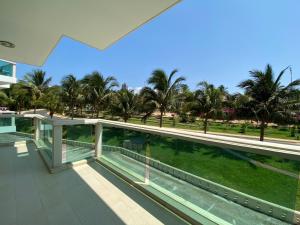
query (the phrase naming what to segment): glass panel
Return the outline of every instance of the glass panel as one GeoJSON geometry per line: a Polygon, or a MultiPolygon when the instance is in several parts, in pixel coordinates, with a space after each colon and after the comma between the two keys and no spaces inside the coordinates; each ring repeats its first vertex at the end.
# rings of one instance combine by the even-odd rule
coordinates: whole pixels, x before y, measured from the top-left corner
{"type": "Polygon", "coordinates": [[[74,125],[70,126],[63,126],[63,163],[76,161],[89,158],[94,156],[95,152],[94,141],[95,143],[95,135],[94,126],[92,125],[74,125]]]}
{"type": "Polygon", "coordinates": [[[4,117],[0,118],[0,127],[6,127],[11,126],[15,123],[12,121],[12,117],[4,117]]]}
{"type": "Polygon", "coordinates": [[[0,75],[9,76],[13,76],[13,64],[0,60],[0,75]]]}
{"type": "Polygon", "coordinates": [[[53,125],[45,121],[41,121],[40,124],[40,134],[39,138],[36,142],[37,148],[38,146],[39,150],[43,151],[46,153],[50,160],[52,160],[53,142],[53,125]]]}
{"type": "MultiPolygon", "coordinates": [[[[145,167],[141,166],[139,161],[136,161],[137,158],[144,155],[145,151],[144,152],[146,137],[148,135],[141,133],[122,129],[114,128],[107,128],[103,127],[103,140],[102,153],[105,159],[109,161],[141,181],[144,181],[145,177],[145,167]],[[123,157],[128,156],[129,157],[123,157]]],[[[139,159],[142,160],[142,158],[139,159]]]]}
{"type": "Polygon", "coordinates": [[[34,133],[34,123],[32,118],[18,117],[16,117],[15,120],[16,128],[16,132],[21,134],[21,133],[25,134],[29,134],[33,135],[34,133]]]}
{"type": "Polygon", "coordinates": [[[293,209],[299,210],[299,200],[297,194],[300,162],[276,157],[267,156],[228,149],[162,136],[114,128],[104,128],[103,139],[103,159],[146,184],[150,187],[190,209],[200,214],[204,211],[232,224],[285,224],[284,221],[292,221],[294,217],[293,209]]]}
{"type": "Polygon", "coordinates": [[[18,117],[13,116],[15,115],[6,115],[0,117],[0,143],[9,143],[21,141],[29,140],[33,138],[33,132],[32,119],[28,118],[18,117]]]}

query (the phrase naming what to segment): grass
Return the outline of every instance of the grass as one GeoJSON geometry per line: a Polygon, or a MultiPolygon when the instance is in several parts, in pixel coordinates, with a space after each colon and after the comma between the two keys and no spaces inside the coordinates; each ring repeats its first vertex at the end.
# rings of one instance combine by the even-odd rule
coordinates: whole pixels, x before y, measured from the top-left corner
{"type": "Polygon", "coordinates": [[[300,162],[281,158],[274,156],[267,156],[250,153],[243,152],[239,152],[239,154],[243,155],[249,158],[257,161],[274,167],[280,169],[288,171],[293,173],[299,175],[300,167],[300,162]]]}

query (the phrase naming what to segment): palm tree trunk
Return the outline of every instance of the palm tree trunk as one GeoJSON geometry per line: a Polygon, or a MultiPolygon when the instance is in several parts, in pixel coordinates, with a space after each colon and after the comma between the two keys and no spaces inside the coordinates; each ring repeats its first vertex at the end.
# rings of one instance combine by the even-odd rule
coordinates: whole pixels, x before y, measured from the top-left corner
{"type": "Polygon", "coordinates": [[[160,116],[160,125],[159,123],[161,129],[162,126],[163,118],[163,111],[161,109],[160,116]]]}
{"type": "Polygon", "coordinates": [[[204,132],[206,135],[207,132],[207,128],[208,118],[209,117],[205,116],[204,123],[204,132]]]}
{"type": "Polygon", "coordinates": [[[94,107],[94,112],[96,118],[98,115],[96,104],[94,104],[93,109],[94,107]]]}
{"type": "Polygon", "coordinates": [[[54,113],[54,111],[50,111],[50,116],[52,120],[54,113]]]}
{"type": "Polygon", "coordinates": [[[262,120],[260,126],[260,141],[264,141],[265,126],[265,122],[266,121],[262,120]]]}
{"type": "Polygon", "coordinates": [[[71,111],[72,115],[71,113],[72,121],[74,118],[74,104],[72,104],[72,113],[71,111]]]}

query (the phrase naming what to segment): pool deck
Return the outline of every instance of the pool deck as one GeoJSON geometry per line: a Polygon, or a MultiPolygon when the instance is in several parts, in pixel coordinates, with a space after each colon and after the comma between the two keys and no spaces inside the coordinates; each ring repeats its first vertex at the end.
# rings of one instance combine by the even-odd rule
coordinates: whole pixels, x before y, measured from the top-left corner
{"type": "Polygon", "coordinates": [[[34,145],[29,143],[12,146],[0,146],[0,224],[11,225],[31,225],[70,224],[74,225],[115,224],[170,224],[174,225],[186,223],[167,210],[139,192],[95,162],[75,167],[56,174],[49,174],[34,145]]]}

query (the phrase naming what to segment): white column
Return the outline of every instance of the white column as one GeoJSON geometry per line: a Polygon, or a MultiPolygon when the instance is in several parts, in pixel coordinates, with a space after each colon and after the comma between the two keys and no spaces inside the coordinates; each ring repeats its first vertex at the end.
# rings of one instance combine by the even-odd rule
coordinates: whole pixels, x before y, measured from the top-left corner
{"type": "Polygon", "coordinates": [[[16,64],[13,64],[12,77],[16,78],[16,64]]]}
{"type": "Polygon", "coordinates": [[[149,184],[150,176],[150,158],[151,154],[150,147],[149,143],[147,143],[146,150],[145,159],[146,157],[145,166],[145,171],[144,182],[147,186],[149,184]]]}
{"type": "Polygon", "coordinates": [[[11,126],[15,126],[14,127],[16,126],[15,121],[15,116],[12,116],[11,119],[11,126]]]}
{"type": "Polygon", "coordinates": [[[62,125],[57,125],[53,126],[53,150],[52,155],[53,167],[60,167],[62,164],[62,125]]]}
{"type": "Polygon", "coordinates": [[[41,121],[40,119],[36,118],[34,118],[34,139],[37,140],[40,138],[41,121]]]}
{"type": "Polygon", "coordinates": [[[102,154],[102,139],[103,127],[101,123],[97,123],[95,126],[95,157],[99,158],[102,154]]]}

